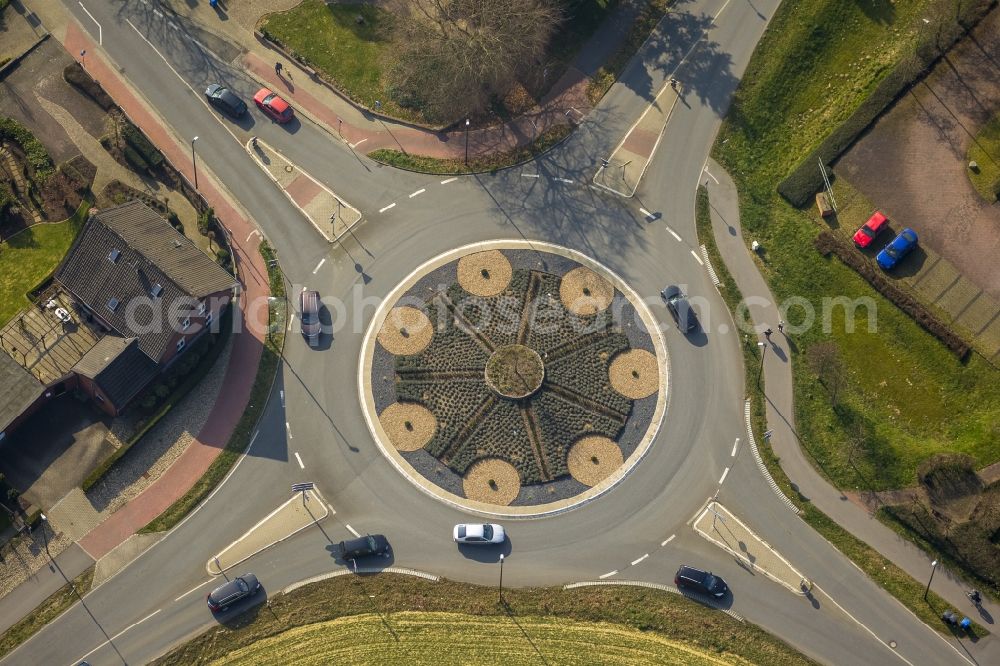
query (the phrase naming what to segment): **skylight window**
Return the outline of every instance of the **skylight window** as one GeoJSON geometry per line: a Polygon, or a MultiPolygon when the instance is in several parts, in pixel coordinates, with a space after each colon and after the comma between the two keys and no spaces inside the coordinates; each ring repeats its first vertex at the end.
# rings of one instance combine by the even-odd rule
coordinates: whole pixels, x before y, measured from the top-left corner
{"type": "Polygon", "coordinates": [[[112,249],[109,253],[108,258],[112,263],[116,263],[122,253],[117,249],[112,249]]]}
{"type": "Polygon", "coordinates": [[[107,303],[107,308],[114,313],[119,305],[119,301],[117,298],[111,297],[107,303]]]}
{"type": "Polygon", "coordinates": [[[156,298],[161,296],[163,292],[163,288],[161,284],[157,283],[151,289],[150,293],[152,297],[156,298]]]}

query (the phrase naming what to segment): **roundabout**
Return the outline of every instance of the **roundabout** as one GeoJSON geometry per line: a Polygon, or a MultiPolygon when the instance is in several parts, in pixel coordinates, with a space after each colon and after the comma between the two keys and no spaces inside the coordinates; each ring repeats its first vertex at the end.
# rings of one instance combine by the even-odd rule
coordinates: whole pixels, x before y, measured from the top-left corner
{"type": "Polygon", "coordinates": [[[668,355],[657,321],[631,288],[614,272],[586,255],[555,244],[496,240],[467,245],[435,257],[413,271],[383,300],[364,337],[359,376],[360,399],[369,430],[382,453],[404,477],[424,492],[452,506],[484,516],[535,517],[562,512],[592,500],[622,481],[647,453],[664,418],[668,394],[668,355]]]}

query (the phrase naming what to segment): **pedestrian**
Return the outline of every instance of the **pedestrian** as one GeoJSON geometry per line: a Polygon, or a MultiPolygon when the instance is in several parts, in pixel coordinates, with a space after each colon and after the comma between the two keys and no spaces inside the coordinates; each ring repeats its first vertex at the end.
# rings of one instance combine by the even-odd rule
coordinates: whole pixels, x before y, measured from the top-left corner
{"type": "Polygon", "coordinates": [[[677,79],[672,77],[670,80],[670,84],[672,88],[676,90],[677,88],[678,83],[677,79]]]}
{"type": "Polygon", "coordinates": [[[275,63],[275,70],[276,74],[280,77],[281,75],[282,67],[282,63],[279,61],[275,63]]]}
{"type": "Polygon", "coordinates": [[[252,136],[251,138],[251,142],[252,148],[256,150],[258,146],[258,140],[257,136],[252,136]]]}
{"type": "Polygon", "coordinates": [[[768,341],[770,341],[770,338],[773,332],[773,331],[769,326],[765,331],[765,336],[768,341]]]}
{"type": "Polygon", "coordinates": [[[782,321],[779,321],[778,327],[778,331],[782,333],[783,333],[784,325],[783,319],[782,321]]]}

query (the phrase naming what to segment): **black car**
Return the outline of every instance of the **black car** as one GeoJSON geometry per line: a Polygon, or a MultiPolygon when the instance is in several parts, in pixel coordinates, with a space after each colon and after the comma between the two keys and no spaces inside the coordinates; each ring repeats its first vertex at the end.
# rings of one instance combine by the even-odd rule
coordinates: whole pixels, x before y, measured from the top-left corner
{"type": "Polygon", "coordinates": [[[686,296],[678,286],[671,285],[664,288],[661,292],[661,296],[665,302],[679,328],[683,332],[689,332],[693,330],[698,326],[698,322],[696,314],[686,296]]]}
{"type": "Polygon", "coordinates": [[[675,575],[674,583],[679,588],[687,588],[696,590],[704,594],[719,598],[723,597],[728,592],[728,586],[722,578],[714,575],[710,572],[703,571],[686,565],[681,565],[675,575]]]}
{"type": "Polygon", "coordinates": [[[388,541],[384,535],[377,534],[364,536],[354,539],[339,542],[339,550],[341,558],[345,560],[355,559],[376,554],[386,554],[390,549],[388,541]]]}
{"type": "Polygon", "coordinates": [[[205,92],[205,96],[210,104],[221,111],[233,117],[238,118],[243,117],[247,111],[247,104],[230,90],[218,84],[210,84],[205,92]]]}
{"type": "Polygon", "coordinates": [[[237,577],[218,587],[207,595],[207,605],[212,612],[225,611],[233,604],[245,598],[253,596],[260,590],[261,586],[256,576],[251,573],[237,577]]]}

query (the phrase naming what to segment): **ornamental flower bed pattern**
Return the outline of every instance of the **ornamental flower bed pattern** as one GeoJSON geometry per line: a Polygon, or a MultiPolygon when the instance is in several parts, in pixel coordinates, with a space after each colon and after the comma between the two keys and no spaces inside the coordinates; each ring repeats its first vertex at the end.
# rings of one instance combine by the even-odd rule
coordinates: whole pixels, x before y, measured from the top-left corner
{"type": "MultiPolygon", "coordinates": [[[[573,315],[559,299],[561,276],[580,265],[564,258],[545,266],[549,271],[524,267],[525,261],[515,262],[517,251],[505,253],[515,266],[506,289],[491,297],[471,295],[456,280],[433,289],[407,293],[407,305],[423,309],[435,330],[431,342],[418,354],[393,357],[395,400],[418,403],[433,412],[438,428],[424,450],[460,477],[478,460],[496,457],[515,466],[524,485],[551,482],[568,476],[567,455],[574,443],[587,436],[601,436],[618,441],[636,403],[614,390],[609,379],[609,367],[616,356],[631,349],[630,341],[613,318],[613,305],[590,316],[573,315]],[[485,370],[493,354],[512,345],[523,345],[536,352],[544,364],[544,378],[540,388],[523,398],[506,397],[486,381],[485,370]],[[425,295],[422,306],[414,301],[414,293],[425,295]]],[[[621,303],[624,297],[616,291],[615,300],[621,303]]]]}

